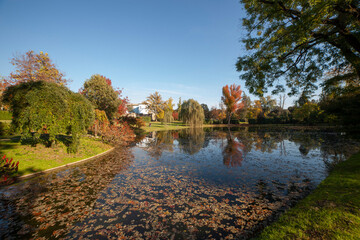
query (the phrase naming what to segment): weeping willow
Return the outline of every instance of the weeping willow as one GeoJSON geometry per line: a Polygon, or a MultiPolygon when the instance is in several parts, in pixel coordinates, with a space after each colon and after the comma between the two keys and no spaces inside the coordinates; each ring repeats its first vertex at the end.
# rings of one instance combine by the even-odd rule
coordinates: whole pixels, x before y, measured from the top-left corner
{"type": "Polygon", "coordinates": [[[181,106],[180,116],[184,123],[188,124],[192,127],[201,127],[203,123],[205,118],[204,115],[204,111],[201,105],[196,101],[192,99],[183,102],[181,106]]]}

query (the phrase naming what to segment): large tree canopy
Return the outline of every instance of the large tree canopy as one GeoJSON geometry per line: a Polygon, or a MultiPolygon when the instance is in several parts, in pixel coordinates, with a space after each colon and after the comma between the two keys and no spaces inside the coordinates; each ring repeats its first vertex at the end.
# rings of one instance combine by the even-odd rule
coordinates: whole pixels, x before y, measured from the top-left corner
{"type": "Polygon", "coordinates": [[[113,119],[122,101],[119,97],[120,97],[120,93],[111,86],[111,80],[99,74],[95,74],[90,77],[87,81],[85,81],[83,89],[80,90],[83,95],[91,102],[92,102],[97,109],[105,111],[107,116],[109,120],[113,119]]]}
{"type": "Polygon", "coordinates": [[[17,130],[22,133],[25,138],[32,136],[33,139],[39,139],[40,134],[46,133],[49,134],[49,141],[50,145],[55,140],[57,135],[62,134],[71,133],[73,138],[69,151],[76,152],[80,135],[85,132],[92,123],[94,118],[94,112],[92,104],[80,94],[72,92],[64,86],[60,86],[54,83],[39,81],[35,82],[31,81],[8,87],[3,94],[3,101],[10,106],[13,118],[12,123],[17,130]]]}
{"type": "Polygon", "coordinates": [[[241,78],[245,80],[250,92],[260,96],[267,92],[269,87],[274,87],[273,93],[284,91],[284,84],[280,83],[279,78],[284,77],[286,84],[291,90],[290,95],[296,94],[302,91],[311,92],[318,88],[317,80],[320,80],[324,73],[334,69],[342,69],[351,65],[352,71],[344,76],[355,75],[360,76],[360,4],[358,0],[240,0],[244,4],[248,17],[243,19],[243,24],[248,32],[247,36],[243,41],[246,47],[250,51],[249,55],[239,57],[237,64],[237,70],[241,72],[241,78]]]}
{"type": "Polygon", "coordinates": [[[181,110],[180,115],[184,123],[188,124],[192,127],[200,127],[202,126],[205,119],[203,107],[195,100],[191,99],[188,100],[183,102],[181,106],[181,110]]]}

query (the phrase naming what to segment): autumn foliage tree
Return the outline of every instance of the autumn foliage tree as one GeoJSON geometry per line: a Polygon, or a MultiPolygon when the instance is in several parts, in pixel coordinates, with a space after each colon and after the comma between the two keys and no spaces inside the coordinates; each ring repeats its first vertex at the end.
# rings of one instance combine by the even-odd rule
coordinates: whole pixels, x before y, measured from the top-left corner
{"type": "Polygon", "coordinates": [[[228,119],[228,124],[230,124],[230,120],[232,115],[238,110],[244,107],[244,103],[240,102],[242,98],[242,90],[240,89],[240,85],[238,85],[232,84],[230,87],[227,85],[222,88],[222,94],[223,92],[222,100],[225,106],[226,106],[226,110],[228,119]]]}
{"type": "Polygon", "coordinates": [[[163,109],[165,104],[161,96],[158,92],[155,92],[147,97],[146,101],[144,103],[149,111],[155,114],[157,119],[163,119],[164,117],[164,113],[165,113],[163,109]]]}
{"type": "Polygon", "coordinates": [[[222,122],[226,117],[226,112],[221,109],[217,109],[219,108],[212,107],[209,114],[212,121],[216,121],[218,123],[222,122]]]}
{"type": "Polygon", "coordinates": [[[24,54],[13,58],[12,57],[11,63],[15,68],[16,70],[10,74],[9,78],[5,80],[5,84],[10,85],[14,85],[19,83],[35,81],[39,81],[50,82],[55,83],[61,85],[67,85],[68,80],[64,78],[64,74],[60,72],[52,62],[50,58],[47,53],[39,52],[41,53],[37,54],[33,51],[29,51],[24,54]]]}

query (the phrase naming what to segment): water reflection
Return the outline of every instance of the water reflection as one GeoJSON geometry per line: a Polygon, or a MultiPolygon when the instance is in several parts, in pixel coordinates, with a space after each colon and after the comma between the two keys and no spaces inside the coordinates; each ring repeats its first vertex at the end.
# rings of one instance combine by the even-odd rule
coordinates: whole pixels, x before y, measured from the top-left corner
{"type": "Polygon", "coordinates": [[[333,132],[325,132],[277,129],[270,130],[247,128],[236,129],[186,129],[181,131],[155,132],[141,138],[135,147],[120,149],[101,159],[0,190],[0,239],[6,238],[11,239],[28,238],[47,239],[51,238],[70,239],[134,238],[145,239],[169,239],[250,238],[281,212],[303,197],[325,177],[335,162],[341,161],[359,149],[359,143],[344,135],[333,132]]]}
{"type": "Polygon", "coordinates": [[[178,141],[180,149],[185,153],[188,154],[192,155],[198,152],[208,144],[208,143],[205,142],[205,133],[203,129],[204,128],[189,128],[179,132],[179,137],[178,141]]]}
{"type": "Polygon", "coordinates": [[[229,128],[228,130],[227,139],[227,145],[224,147],[223,152],[223,164],[229,167],[234,167],[241,166],[241,162],[243,161],[245,151],[245,145],[237,140],[233,137],[231,132],[229,128]]]}
{"type": "Polygon", "coordinates": [[[340,133],[316,131],[312,132],[275,130],[271,131],[244,127],[235,129],[207,129],[198,128],[179,131],[166,131],[150,133],[147,137],[138,143],[138,146],[146,149],[150,156],[160,159],[164,151],[173,152],[180,148],[182,153],[193,155],[209,146],[210,141],[215,141],[222,150],[223,160],[224,165],[230,167],[240,167],[245,155],[253,150],[263,153],[271,153],[276,149],[281,156],[287,156],[287,146],[289,142],[297,145],[298,151],[303,157],[307,157],[311,151],[316,151],[320,150],[323,160],[327,166],[332,166],[348,157],[359,149],[358,145],[358,141],[350,139],[340,133]]]}

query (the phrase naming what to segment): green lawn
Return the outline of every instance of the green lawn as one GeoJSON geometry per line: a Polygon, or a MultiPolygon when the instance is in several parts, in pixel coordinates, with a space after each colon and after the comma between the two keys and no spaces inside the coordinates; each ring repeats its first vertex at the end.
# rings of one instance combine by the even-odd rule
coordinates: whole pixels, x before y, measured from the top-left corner
{"type": "Polygon", "coordinates": [[[0,120],[10,120],[10,122],[12,118],[12,114],[9,112],[8,111],[4,111],[0,110],[0,120]]]}
{"type": "Polygon", "coordinates": [[[346,161],[337,165],[328,177],[320,184],[316,190],[300,202],[294,207],[281,216],[279,220],[265,229],[257,239],[360,239],[360,153],[354,155],[346,161]]]}
{"type": "MultiPolygon", "coordinates": [[[[142,127],[142,129],[146,132],[158,131],[169,130],[176,130],[180,129],[189,128],[190,126],[180,121],[174,121],[174,122],[166,124],[165,123],[157,122],[151,122],[151,127],[149,127],[149,123],[146,123],[145,127],[142,127]]],[[[225,124],[204,124],[203,127],[226,127],[229,125],[225,124]]],[[[233,124],[229,126],[234,127],[245,125],[249,123],[242,123],[240,124],[233,124]]]]}
{"type": "Polygon", "coordinates": [[[180,129],[189,128],[189,126],[180,121],[173,121],[175,122],[164,124],[166,123],[156,122],[149,122],[151,123],[151,127],[149,127],[149,123],[146,123],[145,127],[141,128],[147,132],[157,131],[168,130],[173,130],[180,129]]]}
{"type": "Polygon", "coordinates": [[[112,148],[111,146],[103,143],[99,140],[97,140],[86,138],[82,138],[78,153],[74,154],[69,154],[66,152],[66,148],[62,143],[55,147],[47,148],[41,144],[38,144],[35,148],[27,145],[21,145],[20,143],[7,141],[0,141],[0,154],[1,158],[4,154],[9,158],[13,158],[15,161],[19,161],[19,176],[52,168],[81,160],[82,159],[90,157],[106,151],[112,148]]]}

